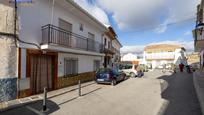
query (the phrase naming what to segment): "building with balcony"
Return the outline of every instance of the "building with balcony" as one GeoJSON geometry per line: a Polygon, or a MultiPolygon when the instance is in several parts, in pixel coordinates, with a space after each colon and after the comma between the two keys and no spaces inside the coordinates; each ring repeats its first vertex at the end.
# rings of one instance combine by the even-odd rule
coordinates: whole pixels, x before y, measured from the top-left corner
{"type": "Polygon", "coordinates": [[[143,57],[144,63],[150,66],[154,69],[155,68],[159,68],[157,67],[165,65],[169,64],[173,64],[180,65],[178,64],[183,63],[185,66],[187,63],[185,49],[182,47],[178,45],[163,44],[159,44],[157,45],[152,45],[146,46],[144,50],[143,57]]]}
{"type": "Polygon", "coordinates": [[[204,66],[204,22],[203,18],[204,20],[203,15],[204,17],[203,13],[204,13],[203,11],[204,7],[204,1],[202,0],[201,1],[201,2],[197,7],[197,17],[195,29],[191,32],[193,32],[194,42],[194,46],[195,52],[199,52],[200,62],[200,67],[203,68],[204,66]]]}
{"type": "MultiPolygon", "coordinates": [[[[4,68],[13,67],[12,70],[8,76],[9,70],[2,76],[0,69],[0,79],[3,76],[7,78],[12,77],[15,85],[13,89],[16,90],[10,90],[3,96],[7,97],[10,95],[15,94],[18,98],[40,93],[42,93],[45,86],[49,91],[77,84],[79,79],[82,82],[93,80],[95,76],[95,70],[103,66],[107,58],[103,58],[111,54],[111,58],[115,54],[119,55],[121,45],[117,40],[114,48],[112,44],[113,40],[117,35],[110,26],[108,28],[91,15],[72,0],[36,0],[28,6],[22,6],[17,3],[17,10],[14,10],[14,3],[6,1],[0,2],[1,8],[6,8],[6,12],[1,11],[0,13],[5,15],[5,25],[0,25],[6,27],[4,29],[12,28],[10,33],[14,33],[13,28],[14,24],[8,24],[9,21],[13,22],[14,18],[8,19],[6,17],[13,16],[15,11],[17,11],[17,19],[16,17],[17,26],[16,31],[18,39],[12,39],[12,43],[7,46],[7,49],[2,49],[5,51],[10,51],[10,53],[4,53],[8,56],[13,56],[11,61],[5,61],[10,64],[4,68]],[[104,41],[107,36],[107,42],[104,41]],[[108,39],[112,39],[110,43],[108,39]],[[15,46],[16,43],[17,49],[15,46]]],[[[2,33],[1,27],[1,31],[0,35],[15,36],[6,32],[2,33]]],[[[0,86],[4,86],[6,84],[0,80],[0,86]]],[[[0,101],[9,100],[16,97],[14,95],[12,98],[0,100],[0,101]]],[[[8,41],[7,38],[4,39],[8,41]]]]}
{"type": "Polygon", "coordinates": [[[104,46],[103,51],[105,53],[104,62],[104,67],[107,67],[112,68],[113,66],[117,66],[119,61],[120,61],[120,49],[122,46],[120,42],[118,41],[116,32],[114,30],[111,26],[105,26],[107,27],[107,30],[104,34],[103,38],[103,42],[104,46]]]}

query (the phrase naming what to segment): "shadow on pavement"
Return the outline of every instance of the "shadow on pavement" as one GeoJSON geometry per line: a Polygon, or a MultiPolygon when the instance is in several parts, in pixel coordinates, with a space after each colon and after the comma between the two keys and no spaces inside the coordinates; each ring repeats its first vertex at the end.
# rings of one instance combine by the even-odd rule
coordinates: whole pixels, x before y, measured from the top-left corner
{"type": "MultiPolygon", "coordinates": [[[[163,80],[167,83],[168,87],[165,87],[167,88],[163,90],[162,94],[161,94],[163,99],[167,100],[169,102],[167,106],[166,104],[165,110],[163,111],[163,115],[201,115],[201,112],[199,104],[193,84],[192,75],[184,72],[183,73],[177,72],[179,73],[172,73],[172,75],[164,75],[158,78],[163,80]]],[[[163,86],[164,88],[164,84],[161,84],[161,90],[163,86]]]]}
{"type": "MultiPolygon", "coordinates": [[[[47,111],[43,112],[42,110],[43,106],[42,105],[43,101],[42,100],[36,101],[31,103],[18,108],[11,109],[7,111],[1,112],[0,115],[47,115],[52,113],[60,109],[60,107],[58,106],[65,104],[74,100],[78,98],[80,96],[76,95],[76,97],[74,97],[68,100],[62,102],[58,104],[57,104],[54,102],[50,100],[47,100],[47,111]]],[[[81,96],[85,96],[101,89],[101,87],[99,88],[97,88],[87,93],[85,93],[81,96]]]]}
{"type": "Polygon", "coordinates": [[[41,100],[37,101],[36,101],[30,104],[28,104],[18,108],[12,109],[11,110],[0,113],[0,115],[47,115],[52,113],[60,109],[58,105],[54,102],[50,100],[47,100],[47,111],[43,112],[42,109],[42,105],[43,101],[41,100]]]}

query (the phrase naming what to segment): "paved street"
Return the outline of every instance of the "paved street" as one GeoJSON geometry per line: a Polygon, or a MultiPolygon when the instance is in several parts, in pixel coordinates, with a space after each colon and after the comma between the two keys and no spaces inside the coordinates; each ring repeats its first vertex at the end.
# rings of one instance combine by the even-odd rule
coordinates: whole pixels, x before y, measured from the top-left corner
{"type": "Polygon", "coordinates": [[[165,115],[201,115],[201,112],[199,104],[193,84],[192,74],[184,73],[178,73],[172,76],[163,76],[158,78],[161,79],[162,79],[168,82],[168,87],[162,94],[162,98],[163,98],[169,101],[169,104],[164,114],[165,115]]]}
{"type": "Polygon", "coordinates": [[[109,85],[101,85],[93,84],[89,86],[82,89],[83,95],[80,99],[77,95],[78,91],[69,92],[49,99],[48,104],[48,111],[44,113],[41,112],[42,107],[41,106],[42,101],[38,101],[38,102],[19,108],[8,111],[0,114],[7,115],[19,114],[26,115],[42,115],[46,114],[61,115],[105,115],[103,114],[110,115],[156,115],[162,106],[163,115],[201,115],[198,101],[195,92],[192,81],[192,75],[185,73],[179,73],[172,75],[168,72],[164,74],[160,71],[159,70],[146,73],[144,78],[132,78],[120,83],[114,87],[109,85]],[[161,88],[164,91],[161,94],[161,88]],[[165,104],[164,102],[169,102],[165,104]]]}

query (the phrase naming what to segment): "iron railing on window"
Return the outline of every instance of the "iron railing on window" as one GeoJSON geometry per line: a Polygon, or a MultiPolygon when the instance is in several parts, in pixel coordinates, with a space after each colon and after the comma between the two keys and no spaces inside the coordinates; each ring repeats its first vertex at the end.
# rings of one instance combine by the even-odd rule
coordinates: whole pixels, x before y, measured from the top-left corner
{"type": "Polygon", "coordinates": [[[42,44],[57,45],[70,48],[83,50],[96,52],[100,53],[103,49],[103,44],[100,43],[96,41],[91,39],[74,33],[63,29],[53,25],[49,24],[42,27],[42,44]]]}

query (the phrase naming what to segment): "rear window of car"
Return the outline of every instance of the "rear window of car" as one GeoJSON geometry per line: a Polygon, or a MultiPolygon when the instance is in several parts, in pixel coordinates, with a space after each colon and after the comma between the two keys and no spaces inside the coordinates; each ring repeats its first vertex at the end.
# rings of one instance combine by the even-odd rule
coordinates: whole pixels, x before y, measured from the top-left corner
{"type": "Polygon", "coordinates": [[[125,69],[132,69],[132,65],[125,65],[125,69]]]}
{"type": "Polygon", "coordinates": [[[107,68],[102,68],[98,70],[97,73],[106,73],[112,70],[109,69],[107,68]]]}

